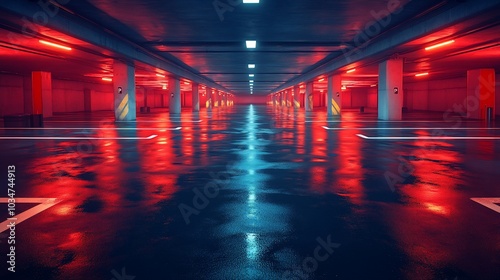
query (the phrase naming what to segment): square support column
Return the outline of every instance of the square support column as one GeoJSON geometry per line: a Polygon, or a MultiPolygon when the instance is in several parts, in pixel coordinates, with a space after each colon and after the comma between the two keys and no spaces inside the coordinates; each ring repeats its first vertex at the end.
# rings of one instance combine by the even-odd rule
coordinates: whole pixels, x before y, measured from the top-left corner
{"type": "Polygon", "coordinates": [[[305,108],[306,112],[310,112],[313,111],[313,82],[310,82],[306,83],[305,102],[305,108]]]}
{"type": "Polygon", "coordinates": [[[213,108],[213,92],[211,88],[207,87],[206,88],[206,108],[210,110],[213,108]]]}
{"type": "Polygon", "coordinates": [[[492,110],[491,117],[493,120],[496,112],[495,104],[496,100],[495,79],[495,69],[477,69],[467,71],[467,96],[466,100],[467,118],[484,120],[487,119],[488,109],[492,110]]]}
{"type": "Polygon", "coordinates": [[[342,80],[340,75],[332,75],[328,77],[327,100],[327,104],[326,102],[328,116],[341,116],[341,97],[342,99],[341,91],[342,83],[341,85],[342,80]]]}
{"type": "Polygon", "coordinates": [[[132,121],[136,120],[136,96],[135,73],[135,67],[131,66],[119,61],[114,61],[113,68],[114,99],[115,121],[132,121]]]}
{"type": "Polygon", "coordinates": [[[31,114],[36,115],[43,115],[43,117],[53,117],[52,91],[52,81],[50,72],[44,72],[38,71],[36,72],[32,72],[32,110],[31,114]]]}
{"type": "Polygon", "coordinates": [[[382,120],[402,120],[403,94],[403,60],[400,58],[393,58],[385,61],[379,64],[378,108],[378,118],[382,120]]]}
{"type": "Polygon", "coordinates": [[[181,96],[180,79],[179,79],[175,77],[171,77],[170,76],[168,85],[170,97],[169,95],[170,100],[169,109],[170,114],[180,114],[181,112],[181,96]]]}
{"type": "Polygon", "coordinates": [[[192,108],[193,112],[199,112],[200,108],[200,103],[199,88],[199,84],[194,82],[192,84],[192,108]]]}
{"type": "Polygon", "coordinates": [[[297,85],[293,87],[293,100],[294,108],[296,109],[300,109],[300,87],[297,85]]]}

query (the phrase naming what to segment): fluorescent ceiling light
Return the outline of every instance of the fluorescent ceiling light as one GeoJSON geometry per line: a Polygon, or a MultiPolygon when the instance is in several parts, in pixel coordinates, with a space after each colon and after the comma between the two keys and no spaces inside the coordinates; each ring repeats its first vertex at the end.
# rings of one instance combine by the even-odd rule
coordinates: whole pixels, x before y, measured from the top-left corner
{"type": "Polygon", "coordinates": [[[246,43],[246,47],[250,49],[251,48],[256,48],[257,42],[254,40],[247,40],[246,43]]]}
{"type": "Polygon", "coordinates": [[[345,73],[351,73],[356,71],[356,69],[352,69],[350,70],[349,70],[345,73]]]}
{"type": "Polygon", "coordinates": [[[112,80],[112,78],[107,77],[103,77],[102,79],[103,81],[107,81],[111,82],[112,80]]]}
{"type": "Polygon", "coordinates": [[[164,78],[166,76],[161,74],[156,74],[156,76],[164,78]]]}
{"type": "Polygon", "coordinates": [[[256,67],[256,65],[254,64],[248,64],[248,68],[252,69],[256,67]]]}
{"type": "Polygon", "coordinates": [[[254,77],[256,75],[252,74],[249,74],[249,77],[254,77]]]}
{"type": "Polygon", "coordinates": [[[243,3],[246,4],[257,4],[261,1],[259,0],[243,0],[243,3]]]}
{"type": "Polygon", "coordinates": [[[449,40],[451,41],[448,41],[441,43],[428,47],[425,48],[425,50],[429,50],[441,47],[447,45],[451,44],[455,42],[454,40],[449,40]]]}
{"type": "Polygon", "coordinates": [[[251,83],[252,83],[255,81],[253,80],[248,81],[251,83]]]}
{"type": "Polygon", "coordinates": [[[427,72],[423,73],[420,73],[415,75],[415,77],[426,76],[430,74],[427,72]]]}
{"type": "Polygon", "coordinates": [[[54,43],[43,40],[39,40],[40,43],[46,45],[61,49],[68,50],[66,51],[71,51],[72,49],[72,48],[65,46],[64,46],[54,43]]]}

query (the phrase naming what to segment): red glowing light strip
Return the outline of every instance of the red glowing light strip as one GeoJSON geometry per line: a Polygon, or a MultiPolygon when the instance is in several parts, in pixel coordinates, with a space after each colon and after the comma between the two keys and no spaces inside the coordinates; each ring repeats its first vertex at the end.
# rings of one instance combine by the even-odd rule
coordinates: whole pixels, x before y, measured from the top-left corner
{"type": "Polygon", "coordinates": [[[415,77],[418,77],[430,75],[428,74],[430,73],[426,72],[424,73],[420,73],[415,75],[415,77]]]}
{"type": "Polygon", "coordinates": [[[72,49],[72,48],[64,46],[57,44],[42,40],[39,40],[40,43],[50,46],[66,50],[71,51],[72,49]]]}
{"type": "Polygon", "coordinates": [[[448,41],[441,43],[428,47],[425,48],[425,50],[429,50],[441,47],[447,45],[451,44],[455,42],[454,40],[449,40],[451,41],[448,41]]]}
{"type": "Polygon", "coordinates": [[[112,78],[103,77],[102,79],[103,81],[107,81],[111,82],[112,80],[112,78]]]}

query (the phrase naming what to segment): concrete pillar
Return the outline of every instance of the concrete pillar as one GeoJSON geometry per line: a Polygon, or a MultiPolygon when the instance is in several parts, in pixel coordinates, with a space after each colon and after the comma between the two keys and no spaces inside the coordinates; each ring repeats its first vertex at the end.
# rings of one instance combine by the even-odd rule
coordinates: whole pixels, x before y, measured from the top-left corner
{"type": "Polygon", "coordinates": [[[210,87],[206,87],[206,108],[210,110],[213,108],[213,100],[212,89],[210,87]]]}
{"type": "Polygon", "coordinates": [[[297,85],[293,87],[293,100],[294,108],[296,109],[300,109],[300,87],[297,85]]]}
{"type": "Polygon", "coordinates": [[[132,121],[136,120],[136,96],[135,73],[135,67],[131,66],[119,61],[115,60],[113,66],[113,73],[114,95],[114,101],[115,121],[132,121]]]}
{"type": "Polygon", "coordinates": [[[339,75],[331,75],[328,77],[327,98],[327,102],[326,104],[327,108],[328,116],[340,116],[341,114],[341,88],[342,86],[341,81],[341,76],[339,75]]]}
{"type": "Polygon", "coordinates": [[[91,102],[92,94],[93,90],[89,89],[85,88],[87,89],[84,89],[84,111],[87,112],[91,112],[92,110],[91,106],[91,102]]]}
{"type": "Polygon", "coordinates": [[[50,72],[44,72],[38,71],[36,72],[32,72],[32,103],[33,105],[31,113],[37,115],[43,115],[43,117],[53,117],[52,92],[52,81],[50,72]]]}
{"type": "Polygon", "coordinates": [[[473,119],[486,119],[487,115],[487,109],[492,107],[492,118],[495,118],[496,111],[495,104],[496,100],[495,79],[495,69],[477,69],[467,71],[467,96],[465,104],[467,112],[467,117],[473,119]]]}
{"type": "Polygon", "coordinates": [[[199,84],[194,82],[192,84],[192,108],[193,112],[199,112],[200,108],[200,103],[199,88],[199,84]]]}
{"type": "Polygon", "coordinates": [[[402,120],[403,94],[403,60],[400,58],[393,58],[380,63],[379,68],[378,98],[378,118],[382,120],[402,120]]]}
{"type": "Polygon", "coordinates": [[[305,102],[305,110],[308,111],[313,111],[313,82],[309,82],[307,83],[306,83],[305,102]]]}
{"type": "Polygon", "coordinates": [[[170,99],[170,103],[169,110],[170,114],[180,114],[181,112],[181,94],[180,83],[180,79],[179,79],[175,77],[170,77],[169,80],[168,86],[169,90],[168,91],[170,95],[169,97],[170,99]]]}

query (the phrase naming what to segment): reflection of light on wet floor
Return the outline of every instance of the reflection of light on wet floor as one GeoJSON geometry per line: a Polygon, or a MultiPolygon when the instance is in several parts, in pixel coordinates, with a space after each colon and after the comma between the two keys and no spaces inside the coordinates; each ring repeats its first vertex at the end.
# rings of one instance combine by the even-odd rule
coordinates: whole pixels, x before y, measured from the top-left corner
{"type": "Polygon", "coordinates": [[[253,233],[248,233],[246,234],[247,250],[247,258],[251,260],[256,260],[258,255],[258,253],[257,234],[253,233]]]}
{"type": "Polygon", "coordinates": [[[444,215],[448,215],[449,213],[448,209],[445,208],[445,207],[432,203],[424,203],[425,208],[435,213],[444,215]]]}

